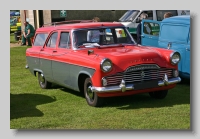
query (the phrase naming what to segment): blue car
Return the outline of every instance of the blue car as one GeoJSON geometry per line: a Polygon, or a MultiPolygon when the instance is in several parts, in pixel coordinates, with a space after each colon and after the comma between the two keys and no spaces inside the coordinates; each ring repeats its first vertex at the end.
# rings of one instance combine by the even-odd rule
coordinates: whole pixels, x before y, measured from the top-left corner
{"type": "Polygon", "coordinates": [[[191,16],[188,15],[184,16],[175,16],[168,18],[165,19],[161,21],[143,20],[142,22],[142,26],[141,45],[148,46],[157,47],[167,49],[171,49],[177,51],[181,54],[181,60],[178,66],[179,70],[180,77],[188,79],[190,79],[190,17],[191,16]]]}

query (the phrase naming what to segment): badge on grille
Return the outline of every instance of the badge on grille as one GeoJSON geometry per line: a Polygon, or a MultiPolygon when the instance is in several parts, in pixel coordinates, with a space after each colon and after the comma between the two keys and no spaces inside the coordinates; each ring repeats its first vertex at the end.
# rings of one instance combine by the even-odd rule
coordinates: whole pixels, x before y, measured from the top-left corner
{"type": "Polygon", "coordinates": [[[141,71],[141,77],[143,78],[145,75],[144,71],[141,71]]]}

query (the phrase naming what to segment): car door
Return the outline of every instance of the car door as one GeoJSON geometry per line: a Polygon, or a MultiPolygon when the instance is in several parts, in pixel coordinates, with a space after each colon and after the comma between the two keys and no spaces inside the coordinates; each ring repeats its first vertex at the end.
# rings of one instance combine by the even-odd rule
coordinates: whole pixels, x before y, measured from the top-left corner
{"type": "Polygon", "coordinates": [[[53,33],[52,31],[46,41],[45,45],[44,46],[40,51],[40,68],[43,74],[47,81],[52,82],[54,82],[52,74],[52,57],[53,53],[57,52],[56,51],[56,47],[58,36],[58,32],[54,31],[53,33]]]}
{"type": "Polygon", "coordinates": [[[188,35],[190,31],[190,25],[177,23],[176,24],[172,23],[163,23],[165,24],[161,24],[161,32],[160,32],[158,44],[160,48],[170,49],[179,52],[181,56],[181,60],[178,66],[180,72],[182,75],[182,73],[187,71],[188,72],[191,70],[187,68],[190,68],[190,48],[188,44],[188,35]]]}
{"type": "Polygon", "coordinates": [[[70,88],[71,84],[70,75],[70,68],[71,64],[70,60],[71,58],[70,54],[72,50],[71,49],[71,41],[70,32],[68,31],[59,31],[57,47],[57,49],[53,52],[52,57],[52,69],[54,82],[56,83],[70,88]]]}
{"type": "Polygon", "coordinates": [[[142,20],[141,31],[141,45],[148,46],[158,47],[158,40],[160,29],[160,23],[159,21],[147,20],[142,20]]]}
{"type": "Polygon", "coordinates": [[[28,55],[27,59],[27,63],[29,63],[29,65],[27,65],[31,68],[29,69],[33,69],[33,66],[35,71],[39,71],[40,69],[40,65],[39,61],[40,57],[39,59],[40,52],[43,47],[45,42],[48,35],[48,32],[37,32],[34,39],[33,45],[31,49],[28,49],[27,53],[28,55]]]}

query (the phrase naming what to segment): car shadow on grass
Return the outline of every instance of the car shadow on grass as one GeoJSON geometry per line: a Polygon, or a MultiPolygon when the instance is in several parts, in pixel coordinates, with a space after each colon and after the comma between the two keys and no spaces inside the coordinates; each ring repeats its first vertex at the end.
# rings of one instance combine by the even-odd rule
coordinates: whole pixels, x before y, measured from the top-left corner
{"type": "Polygon", "coordinates": [[[189,84],[178,84],[176,87],[168,91],[167,97],[163,99],[159,99],[151,98],[149,94],[150,93],[138,94],[133,95],[129,96],[106,98],[106,105],[105,103],[104,107],[117,107],[117,109],[122,109],[120,110],[128,109],[132,109],[149,108],[153,108],[158,107],[156,108],[163,107],[172,107],[175,105],[190,104],[190,87],[187,85],[189,84]]]}
{"type": "MultiPolygon", "coordinates": [[[[150,97],[148,93],[138,94],[133,95],[129,96],[111,97],[106,98],[104,99],[105,101],[103,105],[101,106],[102,108],[111,107],[115,107],[118,109],[124,110],[125,109],[136,109],[145,108],[164,107],[171,107],[175,105],[188,104],[190,104],[190,82],[188,81],[184,81],[184,82],[177,84],[178,85],[174,88],[169,90],[167,95],[166,98],[162,99],[155,99],[150,97]]],[[[58,88],[63,91],[77,96],[82,98],[85,99],[84,94],[80,92],[72,90],[72,89],[61,87],[58,85],[56,85],[52,87],[58,89],[58,88]]]]}
{"type": "Polygon", "coordinates": [[[37,94],[10,94],[10,119],[15,119],[25,117],[39,117],[44,115],[41,111],[36,108],[37,105],[39,105],[54,102],[52,101],[56,101],[56,99],[45,95],[37,94]]]}
{"type": "Polygon", "coordinates": [[[75,95],[79,97],[83,97],[84,99],[84,93],[73,90],[69,88],[63,87],[56,84],[52,84],[51,90],[52,89],[59,89],[65,92],[67,92],[71,94],[75,95]]]}

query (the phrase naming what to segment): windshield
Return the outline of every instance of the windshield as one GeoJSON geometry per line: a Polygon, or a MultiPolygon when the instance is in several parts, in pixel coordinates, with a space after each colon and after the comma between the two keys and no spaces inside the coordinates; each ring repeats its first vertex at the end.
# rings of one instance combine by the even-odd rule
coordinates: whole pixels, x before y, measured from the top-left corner
{"type": "Polygon", "coordinates": [[[120,27],[116,27],[118,28],[104,28],[92,29],[88,29],[78,30],[73,32],[73,45],[75,49],[79,48],[96,47],[100,47],[100,45],[109,45],[122,44],[126,43],[127,44],[134,44],[134,40],[133,39],[126,29],[127,28],[120,27]]]}
{"type": "Polygon", "coordinates": [[[121,22],[125,21],[125,19],[131,15],[135,10],[129,10],[118,20],[121,22]]]}
{"type": "Polygon", "coordinates": [[[126,12],[119,20],[121,22],[131,21],[135,19],[140,11],[138,10],[130,10],[126,12]]]}

